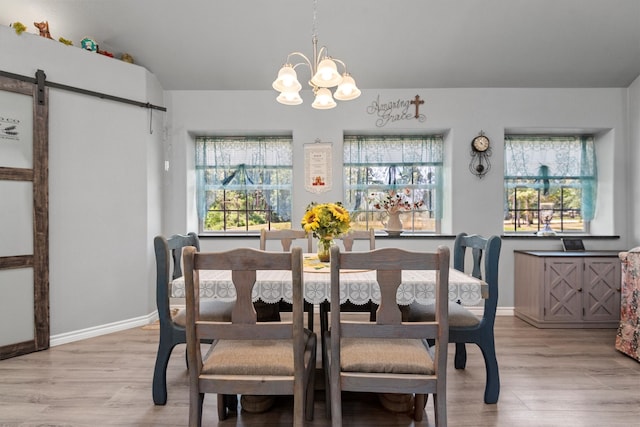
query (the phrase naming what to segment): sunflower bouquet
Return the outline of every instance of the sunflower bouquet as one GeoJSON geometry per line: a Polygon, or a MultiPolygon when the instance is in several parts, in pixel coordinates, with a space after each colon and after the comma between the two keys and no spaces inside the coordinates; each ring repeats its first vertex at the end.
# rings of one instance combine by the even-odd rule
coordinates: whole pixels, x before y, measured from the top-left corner
{"type": "Polygon", "coordinates": [[[313,236],[322,240],[330,240],[346,233],[350,230],[351,221],[349,213],[340,202],[319,204],[314,202],[308,205],[304,216],[301,221],[301,225],[307,233],[312,232],[313,236]]]}

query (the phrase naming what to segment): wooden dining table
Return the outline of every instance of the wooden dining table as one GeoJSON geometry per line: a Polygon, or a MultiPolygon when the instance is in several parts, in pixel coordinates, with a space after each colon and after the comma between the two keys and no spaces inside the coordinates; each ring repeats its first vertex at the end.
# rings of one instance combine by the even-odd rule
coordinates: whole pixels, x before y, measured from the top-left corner
{"type": "MultiPolygon", "coordinates": [[[[357,305],[364,305],[370,301],[380,303],[380,293],[375,270],[341,270],[340,291],[340,303],[350,302],[357,305]]],[[[402,282],[397,291],[397,302],[401,305],[408,305],[415,301],[421,304],[431,304],[435,299],[435,271],[405,270],[402,274],[402,282]]],[[[303,275],[304,291],[304,299],[311,304],[319,304],[330,300],[330,284],[329,263],[321,263],[314,254],[305,254],[303,275]]],[[[266,303],[276,303],[281,300],[292,303],[292,287],[290,271],[257,271],[252,298],[255,302],[260,300],[266,303]]],[[[488,297],[488,283],[452,268],[449,271],[449,300],[468,306],[478,305],[482,300],[488,297]]],[[[236,295],[230,271],[220,270],[200,270],[200,298],[214,298],[224,300],[234,300],[236,295]]],[[[185,279],[181,277],[172,281],[171,290],[173,298],[185,298],[185,279]]]]}

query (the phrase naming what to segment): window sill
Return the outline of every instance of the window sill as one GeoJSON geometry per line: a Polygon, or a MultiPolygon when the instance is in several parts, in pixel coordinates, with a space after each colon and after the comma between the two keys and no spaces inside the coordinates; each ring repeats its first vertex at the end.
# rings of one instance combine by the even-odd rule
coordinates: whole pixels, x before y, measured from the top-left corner
{"type": "Polygon", "coordinates": [[[581,238],[587,240],[609,240],[620,239],[620,235],[594,235],[578,233],[558,233],[552,236],[539,236],[535,233],[506,233],[501,235],[501,239],[536,239],[559,240],[562,238],[570,237],[573,238],[581,238]]]}
{"type": "MultiPolygon", "coordinates": [[[[450,234],[439,234],[415,232],[404,232],[398,236],[390,236],[380,229],[380,232],[375,234],[375,239],[455,239],[456,235],[450,234]]],[[[199,233],[198,236],[200,239],[219,238],[238,238],[242,239],[249,238],[259,238],[260,234],[256,232],[227,232],[229,233],[220,232],[218,233],[199,233]]]]}

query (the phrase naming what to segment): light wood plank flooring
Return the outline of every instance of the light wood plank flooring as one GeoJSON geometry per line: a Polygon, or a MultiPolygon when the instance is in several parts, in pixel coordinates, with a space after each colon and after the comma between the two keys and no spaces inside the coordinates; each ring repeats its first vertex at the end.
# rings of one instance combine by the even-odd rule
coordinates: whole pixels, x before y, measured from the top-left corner
{"type": "MultiPolygon", "coordinates": [[[[474,346],[468,348],[468,367],[463,371],[453,369],[453,346],[449,345],[450,353],[448,379],[448,426],[498,426],[511,427],[566,426],[640,426],[640,363],[614,350],[614,329],[554,330],[536,329],[513,317],[499,317],[496,324],[497,346],[502,386],[498,405],[483,404],[484,367],[479,350],[474,346]]],[[[157,331],[138,328],[55,347],[49,350],[0,362],[0,426],[187,426],[188,392],[183,344],[175,349],[168,371],[169,396],[167,406],[154,406],[151,397],[151,381],[157,342],[157,331]]],[[[345,397],[343,420],[346,426],[434,426],[432,401],[428,401],[425,420],[415,424],[408,415],[391,413],[381,408],[374,395],[353,394],[345,397]]],[[[291,402],[289,398],[279,398],[274,408],[263,414],[239,413],[218,424],[214,396],[206,396],[204,426],[291,426],[291,402]]],[[[331,426],[325,417],[324,392],[316,393],[315,419],[310,426],[331,426]]]]}

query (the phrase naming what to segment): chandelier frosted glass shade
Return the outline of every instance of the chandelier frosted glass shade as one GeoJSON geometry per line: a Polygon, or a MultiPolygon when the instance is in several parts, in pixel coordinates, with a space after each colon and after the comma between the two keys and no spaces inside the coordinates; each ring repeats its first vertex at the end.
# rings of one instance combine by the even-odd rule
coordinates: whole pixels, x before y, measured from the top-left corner
{"type": "Polygon", "coordinates": [[[336,63],[332,60],[328,58],[325,58],[318,64],[317,71],[311,80],[311,83],[319,87],[324,88],[328,88],[336,86],[342,81],[342,76],[338,72],[336,63]]]}
{"type": "Polygon", "coordinates": [[[300,96],[298,91],[292,91],[290,92],[281,92],[279,96],[276,98],[279,103],[286,105],[298,105],[304,103],[300,96]]]}
{"type": "Polygon", "coordinates": [[[326,88],[319,88],[316,93],[315,101],[312,103],[312,107],[316,109],[329,109],[333,108],[337,105],[334,100],[330,90],[326,88]]]}
{"type": "Polygon", "coordinates": [[[361,95],[361,91],[357,87],[353,78],[347,73],[342,76],[342,80],[335,93],[334,94],[335,99],[343,101],[346,101],[355,99],[361,95]]]}
{"type": "Polygon", "coordinates": [[[272,87],[276,90],[282,92],[288,92],[293,91],[297,92],[302,89],[302,87],[297,78],[297,74],[292,65],[290,64],[286,64],[279,70],[277,79],[273,82],[272,87]]]}

